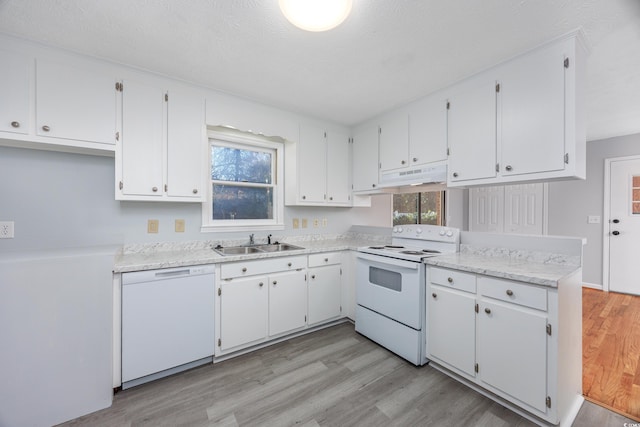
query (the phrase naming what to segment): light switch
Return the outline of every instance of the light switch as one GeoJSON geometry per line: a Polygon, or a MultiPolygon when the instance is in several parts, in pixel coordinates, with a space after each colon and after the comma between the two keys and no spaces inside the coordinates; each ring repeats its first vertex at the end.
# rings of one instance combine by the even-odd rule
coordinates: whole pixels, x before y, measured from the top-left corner
{"type": "Polygon", "coordinates": [[[185,232],[185,220],[183,219],[176,219],[175,222],[175,232],[177,232],[181,233],[185,232]]]}
{"type": "Polygon", "coordinates": [[[308,224],[307,218],[303,218],[301,224],[302,224],[301,227],[303,228],[307,228],[308,224]]]}
{"type": "Polygon", "coordinates": [[[292,221],[293,229],[298,229],[300,226],[299,219],[294,217],[292,221]]]}
{"type": "Polygon", "coordinates": [[[589,215],[588,218],[588,224],[599,224],[601,221],[601,217],[597,215],[589,215]]]}
{"type": "Polygon", "coordinates": [[[10,239],[14,238],[14,222],[12,221],[0,221],[0,239],[10,239]]]}
{"type": "Polygon", "coordinates": [[[148,221],[148,225],[147,229],[148,233],[158,233],[159,229],[159,220],[155,219],[149,219],[148,221]]]}

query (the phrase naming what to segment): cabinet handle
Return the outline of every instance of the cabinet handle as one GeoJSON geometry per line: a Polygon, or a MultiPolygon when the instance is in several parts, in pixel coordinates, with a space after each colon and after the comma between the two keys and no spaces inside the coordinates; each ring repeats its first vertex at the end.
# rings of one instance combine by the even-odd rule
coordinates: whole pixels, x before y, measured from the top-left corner
{"type": "Polygon", "coordinates": [[[376,186],[376,184],[372,184],[372,187],[375,188],[376,186]]]}
{"type": "Polygon", "coordinates": [[[304,200],[306,200],[306,196],[303,195],[302,198],[304,200]]]}
{"type": "Polygon", "coordinates": [[[153,192],[157,192],[158,190],[158,188],[157,187],[153,187],[152,190],[153,192]]]}
{"type": "Polygon", "coordinates": [[[333,197],[330,196],[329,199],[331,202],[333,199],[333,197]]]}
{"type": "Polygon", "coordinates": [[[314,278],[317,276],[313,275],[311,277],[312,279],[316,279],[314,278]]]}
{"type": "Polygon", "coordinates": [[[20,127],[20,123],[17,121],[13,121],[12,120],[11,125],[14,128],[18,128],[20,127]]]}
{"type": "Polygon", "coordinates": [[[402,160],[401,163],[403,165],[407,162],[404,160],[402,160]]]}
{"type": "Polygon", "coordinates": [[[247,268],[245,267],[243,267],[242,270],[243,273],[247,272],[247,268]]]}
{"type": "Polygon", "coordinates": [[[454,178],[457,178],[458,177],[458,173],[456,172],[454,172],[453,175],[454,178]]]}
{"type": "Polygon", "coordinates": [[[412,160],[414,161],[412,162],[417,162],[418,160],[417,156],[416,158],[415,156],[412,160]]]}
{"type": "Polygon", "coordinates": [[[259,287],[263,287],[264,283],[262,282],[260,282],[259,285],[259,287]]]}
{"type": "Polygon", "coordinates": [[[50,127],[46,125],[44,125],[43,127],[42,125],[42,130],[46,132],[49,132],[50,131],[50,127]]]}
{"type": "Polygon", "coordinates": [[[513,296],[513,291],[509,289],[507,291],[506,289],[506,294],[509,296],[513,296]]]}
{"type": "Polygon", "coordinates": [[[194,189],[192,190],[193,194],[197,194],[198,192],[198,190],[196,189],[194,189]]]}
{"type": "Polygon", "coordinates": [[[277,281],[275,280],[271,283],[273,283],[273,285],[277,285],[277,281]]]}
{"type": "Polygon", "coordinates": [[[292,265],[292,263],[290,262],[286,265],[289,267],[293,266],[292,265]]]}
{"type": "Polygon", "coordinates": [[[435,298],[437,298],[437,294],[436,293],[432,293],[432,297],[435,298]]]}
{"type": "Polygon", "coordinates": [[[508,165],[505,167],[506,171],[512,171],[512,169],[513,169],[511,165],[508,165]]]}
{"type": "Polygon", "coordinates": [[[330,260],[327,258],[325,258],[324,261],[327,262],[330,260]]]}
{"type": "Polygon", "coordinates": [[[489,308],[485,308],[484,310],[486,314],[491,314],[491,310],[489,308]]]}
{"type": "Polygon", "coordinates": [[[454,283],[452,282],[454,281],[452,277],[448,277],[447,281],[450,283],[454,283]]]}

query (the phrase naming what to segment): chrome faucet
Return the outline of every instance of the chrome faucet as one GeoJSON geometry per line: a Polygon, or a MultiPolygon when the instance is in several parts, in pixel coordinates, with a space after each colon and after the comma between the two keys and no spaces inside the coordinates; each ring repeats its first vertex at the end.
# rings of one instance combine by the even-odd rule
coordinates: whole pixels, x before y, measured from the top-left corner
{"type": "Polygon", "coordinates": [[[271,242],[272,234],[269,234],[267,237],[267,244],[269,244],[270,246],[271,242]]]}
{"type": "Polygon", "coordinates": [[[254,245],[254,234],[250,234],[249,237],[249,245],[254,245]]]}

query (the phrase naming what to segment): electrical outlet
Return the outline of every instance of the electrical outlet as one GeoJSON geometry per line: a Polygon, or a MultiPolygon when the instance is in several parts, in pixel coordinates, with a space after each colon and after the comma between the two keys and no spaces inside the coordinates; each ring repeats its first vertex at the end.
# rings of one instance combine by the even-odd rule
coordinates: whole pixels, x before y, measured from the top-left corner
{"type": "Polygon", "coordinates": [[[298,229],[300,226],[299,219],[297,218],[293,218],[292,223],[293,223],[292,226],[293,224],[293,229],[298,229]]]}
{"type": "Polygon", "coordinates": [[[301,224],[302,224],[301,227],[303,228],[307,228],[308,224],[307,218],[303,218],[301,224]]]}
{"type": "Polygon", "coordinates": [[[327,227],[328,223],[328,222],[327,218],[323,218],[322,221],[322,227],[327,227]]]}
{"type": "Polygon", "coordinates": [[[0,221],[0,239],[10,239],[14,238],[14,222],[12,221],[0,221]]]}
{"type": "Polygon", "coordinates": [[[159,220],[155,219],[149,219],[148,221],[148,225],[147,229],[148,233],[158,233],[159,231],[159,220]]]}
{"type": "Polygon", "coordinates": [[[181,233],[185,232],[185,220],[183,219],[176,219],[175,222],[175,232],[177,232],[181,233]]]}
{"type": "Polygon", "coordinates": [[[313,221],[313,227],[316,228],[319,226],[319,219],[315,218],[313,221]]]}

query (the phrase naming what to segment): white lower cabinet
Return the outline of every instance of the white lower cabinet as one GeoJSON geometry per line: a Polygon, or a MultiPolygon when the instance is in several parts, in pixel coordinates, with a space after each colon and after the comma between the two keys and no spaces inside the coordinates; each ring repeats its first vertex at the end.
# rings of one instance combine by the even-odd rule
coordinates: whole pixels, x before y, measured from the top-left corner
{"type": "Polygon", "coordinates": [[[291,334],[300,332],[311,326],[316,326],[341,317],[342,284],[341,279],[341,252],[334,253],[279,257],[249,261],[233,262],[220,264],[220,272],[216,276],[216,329],[217,343],[215,356],[223,356],[291,334]],[[307,265],[313,268],[307,269],[307,265]]]}
{"type": "Polygon", "coordinates": [[[307,299],[307,288],[304,270],[274,274],[269,276],[269,336],[276,336],[297,329],[302,328],[306,325],[307,313],[306,301],[307,299]]]}
{"type": "Polygon", "coordinates": [[[435,367],[474,387],[486,390],[491,396],[547,423],[563,425],[576,415],[581,403],[581,310],[579,306],[580,290],[579,280],[568,278],[553,288],[432,266],[427,267],[427,356],[435,367]],[[559,308],[563,309],[563,317],[558,316],[559,308]]]}
{"type": "Polygon", "coordinates": [[[342,313],[342,286],[341,253],[329,253],[327,254],[315,254],[309,256],[308,307],[308,321],[309,325],[317,324],[329,320],[340,317],[342,313]]]}

